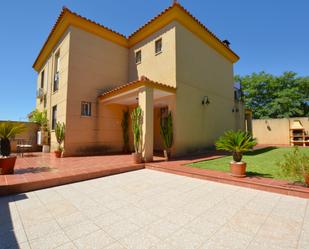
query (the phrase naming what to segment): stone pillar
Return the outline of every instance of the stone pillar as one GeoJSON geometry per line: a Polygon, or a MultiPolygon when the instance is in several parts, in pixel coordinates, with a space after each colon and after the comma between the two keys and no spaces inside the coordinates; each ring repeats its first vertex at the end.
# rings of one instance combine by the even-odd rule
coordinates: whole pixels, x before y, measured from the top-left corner
{"type": "Polygon", "coordinates": [[[143,117],[142,131],[143,151],[143,157],[145,161],[145,162],[149,162],[153,160],[153,106],[153,89],[149,87],[145,86],[140,91],[138,95],[138,100],[140,108],[141,106],[143,117]]]}

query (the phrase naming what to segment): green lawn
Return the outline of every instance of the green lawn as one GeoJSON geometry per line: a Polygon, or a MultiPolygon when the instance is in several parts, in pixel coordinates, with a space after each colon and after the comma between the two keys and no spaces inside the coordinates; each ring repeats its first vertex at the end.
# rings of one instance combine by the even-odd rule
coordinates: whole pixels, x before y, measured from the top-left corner
{"type": "MultiPolygon", "coordinates": [[[[280,174],[280,169],[276,164],[284,158],[284,154],[293,151],[293,148],[285,148],[269,147],[266,148],[245,153],[243,157],[243,161],[247,162],[247,175],[278,179],[285,179],[289,180],[296,181],[296,179],[285,177],[280,174]]],[[[193,167],[207,169],[229,172],[229,163],[233,158],[230,156],[225,156],[225,157],[212,160],[208,160],[190,164],[188,165],[193,167]]],[[[309,155],[309,148],[300,148],[301,152],[309,155]]]]}

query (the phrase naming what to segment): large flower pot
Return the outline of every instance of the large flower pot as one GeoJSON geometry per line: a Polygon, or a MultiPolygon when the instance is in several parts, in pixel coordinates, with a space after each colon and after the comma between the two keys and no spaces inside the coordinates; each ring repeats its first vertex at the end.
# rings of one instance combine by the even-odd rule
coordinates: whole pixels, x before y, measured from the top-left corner
{"type": "Polygon", "coordinates": [[[142,153],[132,153],[133,161],[135,164],[141,164],[142,162],[142,153]]]}
{"type": "Polygon", "coordinates": [[[308,187],[309,187],[309,173],[305,173],[303,174],[304,180],[305,182],[308,187]]]}
{"type": "Polygon", "coordinates": [[[164,155],[165,161],[169,161],[171,157],[171,150],[169,149],[165,150],[164,151],[164,155]]]}
{"type": "Polygon", "coordinates": [[[246,175],[246,163],[244,162],[237,162],[234,161],[230,162],[230,171],[232,176],[237,177],[245,177],[246,175]]]}
{"type": "Polygon", "coordinates": [[[62,151],[57,150],[55,151],[54,152],[56,158],[61,158],[62,152],[62,151]]]}
{"type": "Polygon", "coordinates": [[[14,168],[16,160],[16,156],[10,156],[8,157],[0,157],[0,174],[3,175],[10,174],[14,174],[14,168]]]}

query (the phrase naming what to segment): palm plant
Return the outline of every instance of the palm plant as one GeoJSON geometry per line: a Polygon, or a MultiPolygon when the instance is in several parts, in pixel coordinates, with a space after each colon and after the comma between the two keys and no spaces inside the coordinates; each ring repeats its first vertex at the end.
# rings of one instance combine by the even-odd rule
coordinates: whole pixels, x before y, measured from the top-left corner
{"type": "Polygon", "coordinates": [[[1,154],[3,157],[7,157],[11,154],[11,150],[10,139],[15,137],[17,135],[25,131],[26,127],[22,124],[11,122],[4,122],[0,124],[0,129],[1,149],[1,154]]]}
{"type": "Polygon", "coordinates": [[[133,133],[134,143],[134,148],[136,153],[142,153],[142,109],[138,106],[132,111],[131,116],[133,133]]]}
{"type": "Polygon", "coordinates": [[[64,142],[65,138],[65,124],[63,123],[57,122],[56,125],[55,130],[55,134],[58,145],[58,151],[63,151],[62,143],[64,142]]]}
{"type": "Polygon", "coordinates": [[[46,129],[48,125],[47,111],[45,110],[42,112],[37,109],[30,113],[29,118],[30,121],[38,124],[42,129],[46,129]]]}
{"type": "Polygon", "coordinates": [[[217,140],[215,144],[217,149],[222,150],[229,151],[233,153],[233,160],[236,162],[240,162],[242,158],[244,152],[251,151],[253,148],[257,143],[256,139],[252,137],[249,133],[240,130],[236,131],[230,130],[228,131],[227,131],[217,140]]]}
{"type": "Polygon", "coordinates": [[[47,112],[46,110],[42,111],[42,112],[36,109],[37,110],[35,110],[29,114],[29,121],[33,122],[39,125],[42,133],[43,139],[43,144],[47,145],[48,143],[49,145],[48,139],[49,141],[49,132],[48,123],[47,112]]]}
{"type": "Polygon", "coordinates": [[[163,140],[163,142],[165,149],[169,149],[172,147],[173,141],[173,125],[172,114],[170,111],[167,116],[168,117],[162,118],[161,117],[160,126],[160,133],[163,140]]]}
{"type": "Polygon", "coordinates": [[[123,111],[123,116],[121,124],[122,128],[122,132],[124,147],[124,152],[128,152],[129,150],[129,111],[128,109],[123,111]]]}

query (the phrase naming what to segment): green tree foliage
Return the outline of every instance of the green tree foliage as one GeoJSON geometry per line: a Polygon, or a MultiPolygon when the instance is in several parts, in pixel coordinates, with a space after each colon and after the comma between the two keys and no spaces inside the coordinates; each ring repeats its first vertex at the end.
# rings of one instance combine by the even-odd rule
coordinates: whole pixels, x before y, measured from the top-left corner
{"type": "Polygon", "coordinates": [[[268,74],[264,72],[254,73],[250,75],[243,76],[235,75],[235,82],[240,83],[242,87],[246,108],[253,110],[253,117],[257,119],[264,118],[302,117],[309,115],[309,77],[298,77],[296,73],[292,72],[285,72],[279,76],[268,74]]]}

